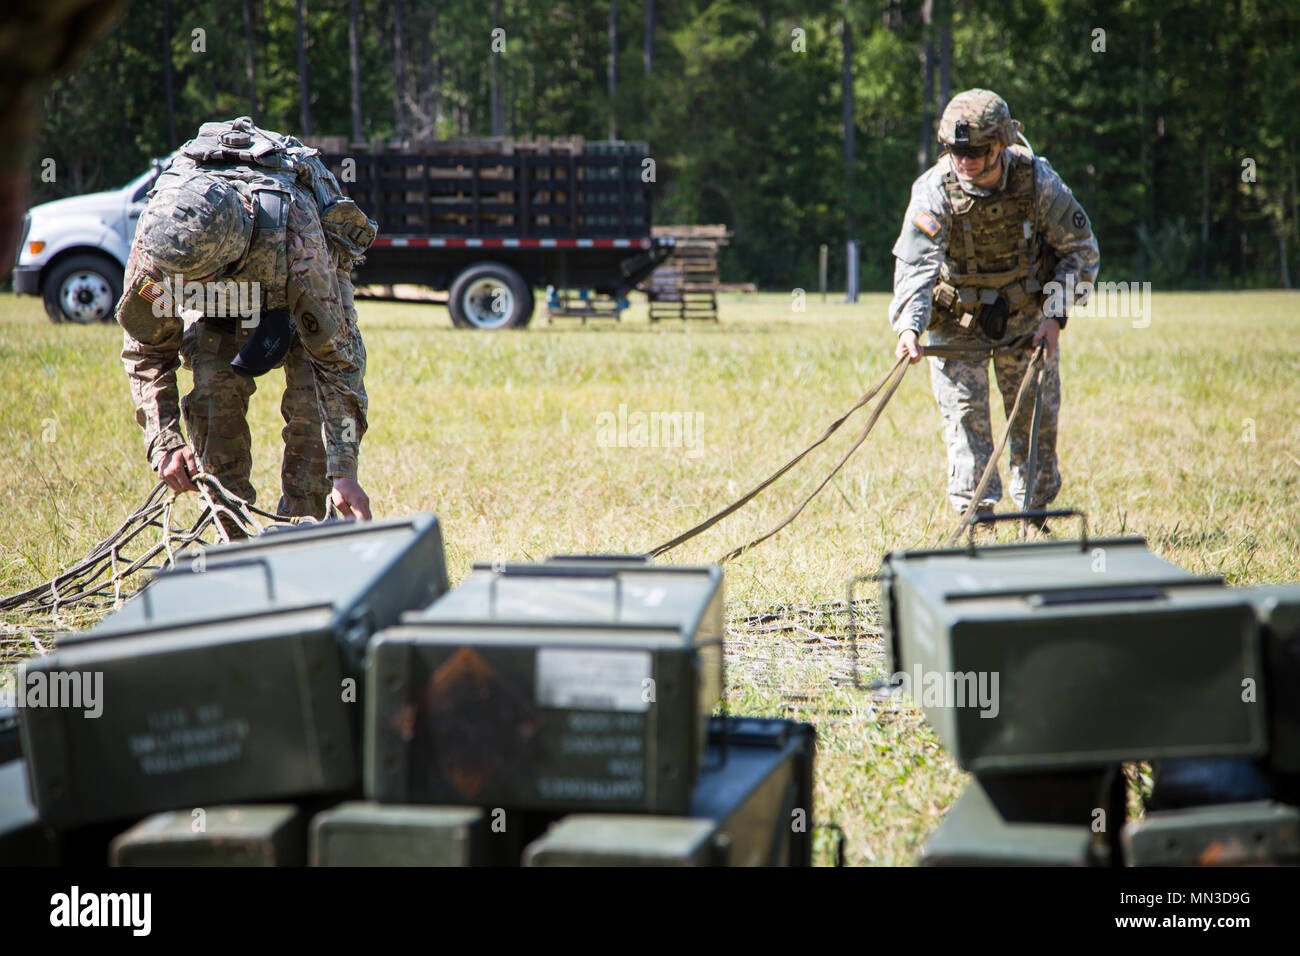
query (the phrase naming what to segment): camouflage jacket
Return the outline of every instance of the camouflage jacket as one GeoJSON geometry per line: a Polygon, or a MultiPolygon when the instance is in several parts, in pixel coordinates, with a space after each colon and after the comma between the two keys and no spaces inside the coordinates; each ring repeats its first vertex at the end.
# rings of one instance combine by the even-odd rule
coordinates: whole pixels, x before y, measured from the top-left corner
{"type": "MultiPolygon", "coordinates": [[[[327,243],[313,196],[292,175],[262,172],[253,186],[230,175],[256,224],[249,249],[227,277],[231,283],[258,284],[261,309],[289,308],[316,374],[330,478],[356,478],[359,444],[367,424],[367,400],[364,384],[365,353],[360,334],[342,302],[339,283],[346,280],[337,256],[327,243]],[[265,201],[258,192],[274,193],[275,201],[265,201]]],[[[174,278],[165,275],[142,247],[138,232],[128,258],[122,296],[115,315],[124,332],[123,361],[128,375],[138,422],[143,427],[148,460],[156,471],[166,453],[184,445],[176,377],[184,328],[179,302],[168,308],[156,307],[160,289],[174,288],[174,278]]]]}
{"type": "MultiPolygon", "coordinates": [[[[955,171],[947,154],[915,181],[903,226],[892,251],[896,259],[894,297],[888,310],[891,326],[897,335],[910,328],[919,334],[930,325],[935,291],[945,259],[954,218],[953,208],[944,183],[944,175],[955,171]]],[[[1086,213],[1048,161],[1016,146],[1007,150],[1002,180],[995,189],[983,189],[958,179],[962,191],[973,197],[985,198],[998,194],[1006,185],[1011,163],[1033,164],[1034,184],[1033,206],[1038,235],[1030,238],[1055,256],[1057,262],[1053,273],[1045,278],[1064,282],[1068,274],[1074,277],[1075,288],[1095,280],[1099,262],[1099,250],[1086,213]]]]}

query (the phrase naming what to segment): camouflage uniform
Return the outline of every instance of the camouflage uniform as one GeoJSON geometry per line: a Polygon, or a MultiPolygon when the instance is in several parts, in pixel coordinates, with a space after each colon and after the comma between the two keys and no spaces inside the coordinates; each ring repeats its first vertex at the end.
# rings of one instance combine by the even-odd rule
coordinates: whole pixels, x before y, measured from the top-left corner
{"type": "MultiPolygon", "coordinates": [[[[890,321],[895,333],[930,330],[929,344],[977,347],[1035,331],[1042,319],[1042,285],[1073,273],[1075,284],[1094,281],[1100,257],[1087,215],[1048,161],[1015,144],[1004,150],[1002,179],[994,189],[983,189],[960,178],[948,153],[915,181],[902,230],[892,252],[897,259],[890,321]],[[992,338],[974,317],[1000,296],[1007,305],[1006,327],[992,338]]],[[[993,451],[989,401],[988,361],[931,357],[931,382],[944,424],[949,463],[948,496],[956,511],[964,512],[993,451]]],[[[1039,509],[1054,500],[1061,487],[1055,446],[1060,403],[1059,357],[1046,358],[1036,464],[1037,475],[1028,506],[1039,509]]],[[[1018,511],[1024,497],[1033,399],[1032,385],[1010,434],[1011,492],[1018,511]]],[[[992,362],[1005,411],[1009,414],[1033,353],[1029,350],[998,355],[992,362]]],[[[1002,142],[1007,143],[1019,128],[1005,113],[1005,103],[986,91],[972,91],[954,99],[943,119],[951,124],[954,110],[975,100],[972,126],[989,120],[978,111],[994,98],[1003,110],[1002,142]]],[[[978,507],[991,510],[1003,493],[996,470],[978,507]]]]}
{"type": "MultiPolygon", "coordinates": [[[[367,398],[363,383],[366,353],[358,331],[349,272],[370,240],[362,235],[357,243],[336,241],[337,223],[323,222],[333,207],[317,198],[327,192],[338,206],[338,186],[320,161],[296,140],[286,138],[285,168],[269,168],[249,162],[214,165],[203,156],[205,125],[199,140],[189,142],[160,179],[133,243],[117,317],[125,332],[123,354],[150,462],[156,470],[166,453],[185,444],[177,419],[182,418],[201,466],[237,494],[253,502],[251,439],[245,416],[257,383],[229,365],[250,338],[254,323],[229,315],[205,315],[184,328],[175,308],[159,318],[154,308],[157,284],[172,279],[149,251],[164,242],[169,216],[184,219],[185,200],[175,184],[219,182],[234,188],[254,228],[245,247],[216,280],[259,285],[262,311],[287,308],[297,324],[283,362],[287,382],[280,409],[285,422],[280,514],[323,517],[333,478],[356,478],[359,442],[366,429],[367,398]],[[194,374],[194,387],[178,405],[175,372],[178,356],[194,374]]],[[[211,235],[214,243],[234,231],[233,227],[204,231],[200,244],[211,235]]],[[[223,260],[223,254],[213,252],[206,261],[223,260]]],[[[186,274],[190,281],[207,273],[186,274]]]]}

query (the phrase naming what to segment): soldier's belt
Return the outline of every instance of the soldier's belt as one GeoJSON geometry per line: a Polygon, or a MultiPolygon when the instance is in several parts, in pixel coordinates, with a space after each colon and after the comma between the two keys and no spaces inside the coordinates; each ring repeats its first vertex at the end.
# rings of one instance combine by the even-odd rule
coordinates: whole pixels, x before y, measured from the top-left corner
{"type": "Polygon", "coordinates": [[[212,317],[204,316],[201,321],[207,329],[228,334],[237,334],[241,331],[239,325],[239,320],[232,317],[212,317]]]}

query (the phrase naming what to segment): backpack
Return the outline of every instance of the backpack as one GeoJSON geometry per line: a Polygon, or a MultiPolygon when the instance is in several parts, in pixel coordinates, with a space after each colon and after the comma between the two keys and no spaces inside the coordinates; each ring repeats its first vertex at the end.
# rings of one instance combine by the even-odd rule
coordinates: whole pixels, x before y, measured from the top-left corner
{"type": "Polygon", "coordinates": [[[184,144],[179,152],[201,167],[218,167],[244,169],[255,176],[264,170],[291,174],[314,197],[326,239],[339,260],[339,269],[348,270],[364,260],[364,254],[377,236],[377,223],[362,212],[354,201],[344,195],[336,179],[320,158],[319,151],[306,146],[298,139],[261,129],[246,115],[231,121],[206,123],[201,126],[197,137],[184,144]]]}

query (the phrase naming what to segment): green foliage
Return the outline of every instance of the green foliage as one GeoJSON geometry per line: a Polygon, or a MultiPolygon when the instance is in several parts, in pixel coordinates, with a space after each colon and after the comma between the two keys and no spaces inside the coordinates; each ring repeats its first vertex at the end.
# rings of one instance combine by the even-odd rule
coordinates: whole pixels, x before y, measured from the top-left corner
{"type": "MultiPolygon", "coordinates": [[[[1038,153],[1048,156],[1088,210],[1101,240],[1104,279],[1147,278],[1165,288],[1278,285],[1283,244],[1294,261],[1300,240],[1296,225],[1300,16],[1295,5],[1241,0],[938,0],[929,26],[920,0],[845,3],[829,0],[657,0],[653,71],[644,71],[645,5],[631,0],[618,3],[618,82],[612,103],[607,86],[609,0],[402,0],[406,52],[405,99],[415,134],[490,135],[492,63],[503,91],[506,135],[609,135],[648,142],[658,167],[658,222],[725,222],[736,234],[723,259],[724,278],[783,288],[815,286],[818,244],[831,246],[832,281],[841,282],[849,218],[861,243],[863,288],[889,289],[892,246],[918,165],[924,86],[920,55],[928,38],[938,49],[944,10],[951,11],[952,91],[980,85],[1002,92],[1038,153]],[[855,155],[851,176],[844,164],[841,22],[847,15],[852,30],[855,155]],[[491,53],[493,28],[505,29],[505,53],[491,53]],[[1244,180],[1244,160],[1252,160],[1255,182],[1244,180]]],[[[114,30],[50,90],[37,157],[57,160],[58,181],[34,183],[34,202],[122,184],[170,148],[162,37],[165,10],[170,8],[175,130],[182,142],[205,120],[250,112],[243,4],[224,0],[136,0],[114,30]],[[194,51],[194,29],[205,30],[205,52],[194,51]]],[[[258,120],[270,128],[301,132],[295,0],[251,2],[258,120]]],[[[307,53],[313,134],[350,135],[349,0],[306,0],[307,53]]],[[[395,1],[359,0],[362,134],[366,139],[392,137],[396,131],[395,1]]]]}

